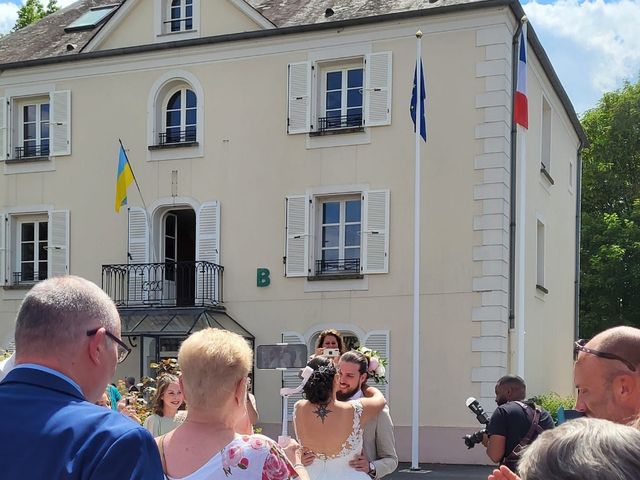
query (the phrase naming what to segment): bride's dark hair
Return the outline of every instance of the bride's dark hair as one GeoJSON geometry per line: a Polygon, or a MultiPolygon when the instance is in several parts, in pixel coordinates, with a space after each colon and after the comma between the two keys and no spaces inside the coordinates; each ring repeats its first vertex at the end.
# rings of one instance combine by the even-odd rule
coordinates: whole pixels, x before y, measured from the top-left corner
{"type": "Polygon", "coordinates": [[[334,376],[336,375],[336,369],[334,364],[330,358],[325,356],[316,356],[308,362],[307,366],[311,367],[314,371],[309,378],[303,389],[304,396],[310,402],[316,404],[324,404],[329,402],[332,397],[334,376]]]}

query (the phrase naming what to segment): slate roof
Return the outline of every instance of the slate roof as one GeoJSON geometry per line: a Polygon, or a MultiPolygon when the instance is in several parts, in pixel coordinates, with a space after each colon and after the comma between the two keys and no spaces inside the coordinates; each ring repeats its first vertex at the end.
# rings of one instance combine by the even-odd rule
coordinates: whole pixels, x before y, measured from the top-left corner
{"type": "Polygon", "coordinates": [[[80,0],[54,13],[47,16],[38,22],[27,26],[15,32],[0,38],[0,64],[9,63],[45,58],[78,54],[81,50],[97,32],[104,23],[92,30],[65,32],[64,28],[80,17],[91,8],[99,6],[121,4],[122,0],[80,0]]]}

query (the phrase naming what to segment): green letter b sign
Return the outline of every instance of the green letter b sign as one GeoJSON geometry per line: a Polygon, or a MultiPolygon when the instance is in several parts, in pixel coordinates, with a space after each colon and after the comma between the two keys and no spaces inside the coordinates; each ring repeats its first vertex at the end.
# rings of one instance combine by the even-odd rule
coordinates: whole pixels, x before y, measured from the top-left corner
{"type": "Polygon", "coordinates": [[[266,287],[270,285],[270,273],[269,269],[265,268],[258,268],[257,271],[257,287],[266,287]]]}

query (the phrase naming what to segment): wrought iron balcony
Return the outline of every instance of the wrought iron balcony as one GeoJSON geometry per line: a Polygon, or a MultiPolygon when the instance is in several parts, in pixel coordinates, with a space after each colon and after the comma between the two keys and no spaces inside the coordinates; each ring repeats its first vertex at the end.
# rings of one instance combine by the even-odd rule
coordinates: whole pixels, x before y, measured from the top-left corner
{"type": "Polygon", "coordinates": [[[184,130],[169,129],[165,132],[159,133],[159,145],[179,144],[184,143],[191,143],[197,141],[196,130],[195,126],[184,130]]]}
{"type": "Polygon", "coordinates": [[[223,281],[223,273],[224,267],[209,262],[199,261],[180,261],[174,262],[139,264],[115,264],[102,266],[102,288],[113,300],[120,307],[161,306],[165,307],[199,307],[218,306],[222,305],[223,281]]]}
{"type": "Polygon", "coordinates": [[[15,159],[19,160],[27,158],[46,157],[49,156],[50,150],[48,142],[47,143],[38,145],[34,145],[23,147],[15,147],[15,159]]]}
{"type": "Polygon", "coordinates": [[[43,271],[35,271],[13,272],[13,285],[28,284],[35,283],[47,279],[48,273],[46,269],[43,271]]]}
{"type": "Polygon", "coordinates": [[[316,275],[331,274],[349,274],[360,273],[360,258],[354,259],[324,260],[316,260],[316,275]]]}
{"type": "Polygon", "coordinates": [[[342,116],[318,117],[318,132],[323,132],[329,130],[349,128],[355,128],[362,127],[362,113],[355,114],[350,114],[342,116]]]}

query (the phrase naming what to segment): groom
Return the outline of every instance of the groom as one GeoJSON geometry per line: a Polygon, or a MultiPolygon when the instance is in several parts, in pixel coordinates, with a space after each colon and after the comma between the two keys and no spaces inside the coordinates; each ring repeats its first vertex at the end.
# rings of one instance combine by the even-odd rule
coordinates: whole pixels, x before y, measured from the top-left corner
{"type": "MultiPolygon", "coordinates": [[[[364,426],[363,451],[359,456],[349,462],[351,467],[366,473],[373,479],[380,479],[396,470],[398,463],[393,426],[388,407],[387,405],[379,415],[364,426]]],[[[364,355],[356,351],[349,351],[341,356],[338,365],[340,376],[339,388],[337,392],[337,399],[341,401],[355,400],[362,397],[362,388],[367,379],[367,371],[368,361],[364,355]]]]}

